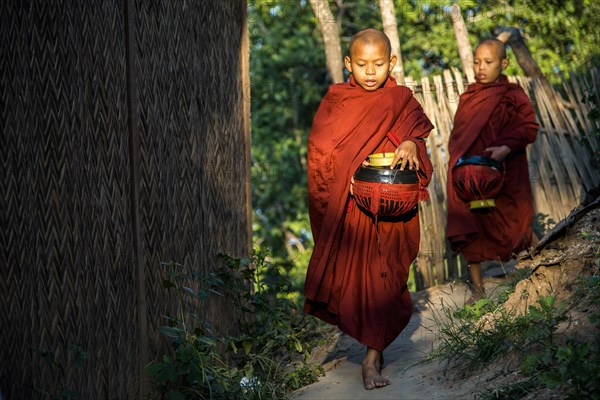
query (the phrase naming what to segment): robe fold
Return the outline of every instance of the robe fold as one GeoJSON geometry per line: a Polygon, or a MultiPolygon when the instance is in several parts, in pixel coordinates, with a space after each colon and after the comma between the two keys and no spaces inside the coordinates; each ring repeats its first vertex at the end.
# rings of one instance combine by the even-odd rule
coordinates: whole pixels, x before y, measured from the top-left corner
{"type": "Polygon", "coordinates": [[[393,219],[379,218],[377,224],[352,201],[349,193],[351,177],[370,153],[393,152],[402,141],[411,140],[417,145],[420,167],[418,174],[421,187],[426,187],[431,178],[432,166],[428,157],[424,139],[433,127],[409,89],[398,85],[391,76],[382,87],[372,92],[362,89],[351,77],[349,82],[330,86],[316,113],[308,139],[308,193],[310,221],[315,245],[308,267],[304,290],[306,298],[304,312],[339,326],[341,330],[369,347],[382,351],[396,338],[408,323],[413,309],[406,284],[410,265],[416,256],[419,246],[419,222],[417,211],[393,219]]]}
{"type": "Polygon", "coordinates": [[[519,85],[510,83],[502,74],[497,82],[490,84],[472,84],[461,96],[448,146],[449,156],[447,187],[447,220],[446,235],[454,251],[463,253],[468,262],[479,262],[489,260],[506,261],[519,252],[530,246],[532,238],[533,206],[526,151],[526,146],[534,141],[539,127],[532,105],[524,91],[519,85]],[[452,170],[461,156],[489,155],[484,151],[486,147],[507,145],[511,151],[503,163],[505,173],[503,189],[495,200],[496,206],[488,209],[470,210],[468,203],[459,198],[453,186],[452,170]]]}

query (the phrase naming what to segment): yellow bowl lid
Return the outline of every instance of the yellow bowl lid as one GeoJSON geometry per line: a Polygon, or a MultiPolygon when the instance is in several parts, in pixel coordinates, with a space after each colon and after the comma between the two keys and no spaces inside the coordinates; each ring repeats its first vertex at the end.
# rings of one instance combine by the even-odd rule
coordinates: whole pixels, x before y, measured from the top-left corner
{"type": "MultiPolygon", "coordinates": [[[[370,165],[371,166],[377,167],[390,166],[394,158],[395,153],[391,152],[387,152],[383,153],[375,153],[368,156],[370,165]]],[[[398,164],[399,164],[403,161],[399,159],[398,164]]]]}

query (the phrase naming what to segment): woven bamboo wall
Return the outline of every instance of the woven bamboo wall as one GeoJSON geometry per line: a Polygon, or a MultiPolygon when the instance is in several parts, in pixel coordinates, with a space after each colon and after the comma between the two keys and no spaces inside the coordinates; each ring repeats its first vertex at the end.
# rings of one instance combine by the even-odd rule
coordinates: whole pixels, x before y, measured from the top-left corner
{"type": "MultiPolygon", "coordinates": [[[[534,212],[548,215],[556,222],[567,216],[571,210],[577,206],[589,190],[600,185],[600,173],[593,165],[590,148],[583,144],[586,138],[590,139],[592,151],[600,150],[599,142],[589,134],[600,127],[586,116],[592,104],[583,101],[585,91],[591,91],[600,99],[600,76],[594,68],[587,77],[573,75],[569,80],[565,80],[558,96],[561,115],[554,114],[544,93],[538,89],[536,82],[523,77],[509,77],[510,81],[519,83],[532,100],[540,127],[536,141],[528,147],[529,169],[534,201],[534,212]]],[[[458,71],[446,71],[443,76],[425,77],[419,83],[407,78],[407,86],[411,87],[435,127],[428,139],[428,145],[434,168],[434,175],[430,186],[431,202],[422,204],[420,209],[421,229],[421,247],[414,269],[418,289],[432,286],[458,278],[465,273],[464,264],[460,267],[460,258],[450,250],[445,238],[446,210],[447,145],[460,95],[466,88],[467,82],[458,71]]]]}
{"type": "MultiPolygon", "coordinates": [[[[155,328],[173,306],[160,287],[160,261],[174,260],[205,272],[215,268],[217,252],[244,255],[249,241],[248,153],[249,142],[246,106],[242,93],[247,66],[247,39],[245,31],[246,3],[238,0],[186,2],[129,0],[57,2],[39,1],[0,2],[0,117],[2,121],[0,195],[2,210],[0,285],[0,390],[7,399],[41,398],[32,388],[51,389],[53,385],[77,391],[82,399],[116,399],[139,398],[144,390],[142,369],[160,346],[155,328]],[[67,367],[64,376],[44,365],[37,349],[51,349],[62,364],[69,365],[68,345],[76,344],[90,354],[82,369],[67,367]]],[[[222,331],[230,328],[232,310],[217,302],[200,311],[222,331]]]]}

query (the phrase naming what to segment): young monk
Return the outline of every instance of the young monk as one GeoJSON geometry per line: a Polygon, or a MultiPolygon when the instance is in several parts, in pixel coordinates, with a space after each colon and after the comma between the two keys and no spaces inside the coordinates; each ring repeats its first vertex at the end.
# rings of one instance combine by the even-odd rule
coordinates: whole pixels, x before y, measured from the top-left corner
{"type": "Polygon", "coordinates": [[[407,285],[409,266],[417,255],[420,235],[417,210],[399,218],[389,219],[379,218],[377,225],[351,198],[351,177],[371,153],[395,152],[394,165],[401,160],[400,168],[417,169],[421,184],[425,186],[429,183],[432,167],[426,151],[424,139],[433,127],[409,89],[396,84],[395,79],[389,75],[396,62],[387,36],[378,30],[366,29],[352,37],[345,65],[350,74],[349,82],[332,85],[323,99],[315,116],[308,143],[308,190],[310,219],[315,245],[308,269],[304,288],[306,299],[304,311],[338,327],[368,348],[362,363],[362,375],[365,389],[372,389],[389,385],[390,381],[382,375],[383,351],[408,324],[412,310],[411,300],[407,285]]]}
{"type": "Polygon", "coordinates": [[[535,140],[538,128],[532,106],[527,96],[519,85],[510,83],[502,72],[508,65],[504,43],[496,39],[484,39],[476,48],[474,56],[474,69],[476,80],[461,96],[449,142],[449,167],[447,185],[448,202],[446,235],[454,251],[462,253],[468,262],[473,292],[467,304],[473,303],[485,295],[484,285],[482,281],[480,263],[486,260],[506,261],[531,245],[533,237],[531,226],[533,219],[533,206],[525,147],[535,140]],[[458,197],[453,186],[452,170],[461,156],[482,155],[503,162],[505,172],[504,187],[495,200],[496,206],[485,210],[471,211],[468,204],[458,197]]]}

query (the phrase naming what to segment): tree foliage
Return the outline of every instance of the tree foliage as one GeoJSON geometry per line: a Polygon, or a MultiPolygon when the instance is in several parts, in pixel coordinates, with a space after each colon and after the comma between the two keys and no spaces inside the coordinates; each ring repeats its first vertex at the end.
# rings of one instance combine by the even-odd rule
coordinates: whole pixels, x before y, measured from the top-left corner
{"type": "Polygon", "coordinates": [[[299,286],[306,263],[307,251],[302,251],[312,243],[308,217],[306,193],[306,155],[308,131],[320,100],[328,86],[324,52],[319,42],[320,35],[317,29],[314,14],[307,2],[287,1],[251,1],[249,7],[249,24],[251,43],[251,68],[252,161],[253,221],[254,241],[270,248],[274,263],[281,266],[282,272],[298,277],[293,282],[299,286]]]}
{"type": "MultiPolygon", "coordinates": [[[[251,46],[251,88],[254,230],[255,241],[271,248],[273,261],[280,266],[281,273],[290,274],[297,287],[301,285],[312,244],[306,198],[306,147],[308,133],[317,107],[329,84],[322,41],[314,13],[307,0],[249,0],[249,22],[251,46]]],[[[469,0],[459,2],[473,46],[480,38],[497,36],[499,28],[515,26],[520,29],[533,56],[551,83],[560,83],[561,75],[573,71],[580,72],[600,62],[600,3],[594,0],[505,1],[469,0]]],[[[450,67],[461,68],[452,24],[449,1],[395,1],[405,74],[415,79],[439,73],[450,67]]],[[[346,53],[351,35],[366,27],[382,28],[379,0],[329,0],[330,5],[341,33],[342,53],[346,53]]],[[[523,74],[510,50],[510,64],[507,74],[523,74]]]]}

